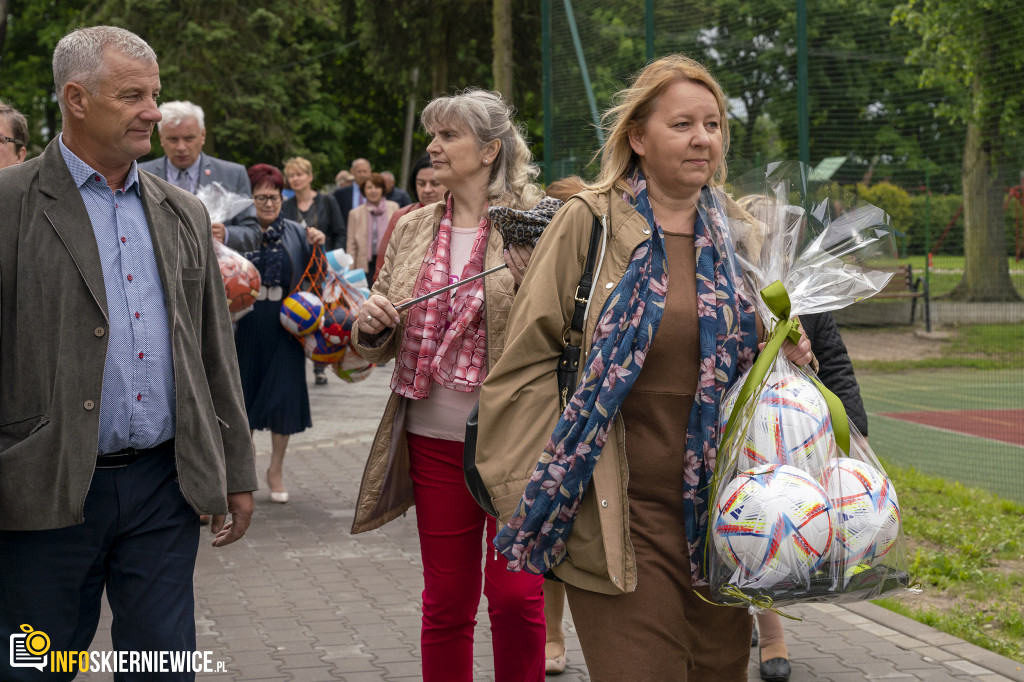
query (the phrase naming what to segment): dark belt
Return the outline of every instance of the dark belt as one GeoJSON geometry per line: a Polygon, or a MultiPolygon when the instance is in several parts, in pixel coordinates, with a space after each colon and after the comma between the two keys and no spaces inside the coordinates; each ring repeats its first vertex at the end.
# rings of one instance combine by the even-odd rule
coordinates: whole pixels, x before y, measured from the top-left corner
{"type": "Polygon", "coordinates": [[[104,454],[97,456],[97,461],[96,468],[101,469],[122,468],[134,462],[138,459],[145,456],[168,450],[169,449],[173,450],[174,440],[173,438],[151,448],[142,449],[132,448],[126,448],[113,453],[104,454]]]}

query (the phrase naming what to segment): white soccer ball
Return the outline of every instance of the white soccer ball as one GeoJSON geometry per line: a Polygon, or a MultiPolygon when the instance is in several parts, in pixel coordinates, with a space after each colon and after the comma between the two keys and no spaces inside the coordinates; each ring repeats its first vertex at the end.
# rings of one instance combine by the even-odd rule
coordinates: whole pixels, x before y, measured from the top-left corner
{"type": "Polygon", "coordinates": [[[848,567],[858,564],[873,564],[888,553],[898,538],[901,524],[899,503],[890,479],[880,470],[864,462],[844,457],[833,461],[822,477],[823,486],[833,506],[836,517],[836,560],[848,567]]]}
{"type": "Polygon", "coordinates": [[[711,530],[715,547],[730,569],[737,569],[730,582],[740,587],[769,588],[781,582],[803,584],[830,557],[834,526],[831,506],[823,488],[804,471],[788,465],[770,464],[741,472],[718,494],[711,521],[711,530]]]}
{"type": "MultiPolygon", "coordinates": [[[[735,435],[738,452],[737,470],[741,471],[767,464],[781,464],[790,465],[808,472],[815,478],[820,478],[824,464],[837,455],[831,419],[827,404],[817,387],[801,373],[772,371],[769,375],[756,404],[746,433],[735,435]]],[[[724,434],[743,383],[742,378],[727,393],[723,399],[720,411],[720,437],[724,434]]]]}

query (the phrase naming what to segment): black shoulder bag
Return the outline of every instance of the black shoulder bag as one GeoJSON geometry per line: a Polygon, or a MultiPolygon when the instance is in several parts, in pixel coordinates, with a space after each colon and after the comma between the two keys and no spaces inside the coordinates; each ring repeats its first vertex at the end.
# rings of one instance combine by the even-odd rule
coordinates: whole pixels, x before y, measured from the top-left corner
{"type": "MultiPolygon", "coordinates": [[[[560,410],[564,411],[570,397],[575,392],[586,310],[590,301],[602,231],[600,219],[595,215],[587,255],[582,274],[574,295],[574,310],[569,327],[563,337],[564,346],[557,368],[557,380],[559,395],[560,410]]],[[[490,516],[498,517],[491,498],[476,466],[476,459],[479,401],[467,418],[464,446],[464,475],[467,486],[474,499],[490,516]]]]}

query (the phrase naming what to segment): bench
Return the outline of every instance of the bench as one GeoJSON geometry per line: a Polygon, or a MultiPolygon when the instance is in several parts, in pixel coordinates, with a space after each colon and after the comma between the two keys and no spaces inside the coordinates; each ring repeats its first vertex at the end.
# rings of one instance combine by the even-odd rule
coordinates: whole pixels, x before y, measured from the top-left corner
{"type": "Polygon", "coordinates": [[[873,300],[888,299],[911,299],[910,323],[913,324],[916,311],[917,299],[924,298],[924,312],[927,326],[930,331],[930,317],[928,283],[920,275],[915,280],[911,264],[898,265],[898,267],[889,283],[880,291],[871,297],[873,300]]]}

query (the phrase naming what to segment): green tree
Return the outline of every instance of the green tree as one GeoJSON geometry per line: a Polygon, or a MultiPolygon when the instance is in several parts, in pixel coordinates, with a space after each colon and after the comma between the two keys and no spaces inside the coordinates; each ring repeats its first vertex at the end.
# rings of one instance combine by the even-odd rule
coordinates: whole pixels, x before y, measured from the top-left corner
{"type": "Polygon", "coordinates": [[[207,152],[246,164],[261,161],[278,163],[294,151],[308,149],[302,138],[338,134],[333,121],[325,118],[318,104],[321,84],[323,45],[314,39],[318,32],[332,30],[337,24],[337,4],[323,0],[312,0],[299,4],[278,0],[248,6],[227,0],[98,0],[81,15],[92,23],[107,23],[125,27],[145,38],[159,55],[164,100],[188,99],[202,106],[207,115],[207,152]]]}
{"type": "MultiPolygon", "coordinates": [[[[900,25],[891,25],[890,17],[897,0],[864,3],[859,0],[808,3],[808,23],[810,156],[812,164],[832,155],[849,157],[836,179],[849,183],[859,181],[866,176],[898,177],[903,184],[922,185],[927,158],[935,181],[936,168],[951,167],[960,162],[954,151],[963,136],[943,121],[935,120],[930,107],[944,97],[938,88],[921,91],[917,85],[918,69],[904,64],[905,55],[916,38],[900,25]]],[[[703,53],[733,104],[733,171],[740,172],[767,160],[797,156],[797,56],[795,8],[791,0],[721,0],[714,4],[715,15],[698,34],[703,53]]]]}
{"type": "Polygon", "coordinates": [[[964,210],[964,235],[965,269],[962,280],[949,296],[970,301],[1020,301],[1009,276],[1003,207],[1004,194],[1011,159],[1019,158],[1024,95],[1018,81],[1024,64],[1024,14],[1013,0],[977,0],[967,3],[956,0],[910,0],[897,8],[893,18],[921,37],[921,43],[909,52],[909,61],[921,67],[921,86],[940,86],[952,96],[936,113],[966,125],[962,178],[964,210]]]}
{"type": "Polygon", "coordinates": [[[0,21],[7,26],[6,36],[0,52],[0,95],[28,117],[31,138],[29,148],[30,155],[36,155],[60,130],[60,116],[54,93],[52,70],[52,53],[57,42],[75,25],[86,0],[68,0],[57,3],[50,0],[15,0],[8,5],[9,16],[0,16],[0,21]]]}

